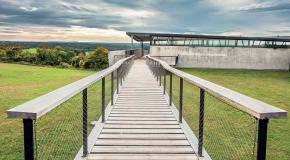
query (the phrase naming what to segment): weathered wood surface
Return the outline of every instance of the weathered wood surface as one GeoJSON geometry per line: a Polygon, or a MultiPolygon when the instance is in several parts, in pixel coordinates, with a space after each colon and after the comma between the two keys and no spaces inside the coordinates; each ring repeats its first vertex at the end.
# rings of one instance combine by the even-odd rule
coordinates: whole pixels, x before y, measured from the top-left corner
{"type": "Polygon", "coordinates": [[[250,97],[244,95],[229,89],[210,82],[195,76],[189,74],[174,68],[170,66],[165,62],[161,60],[148,56],[147,57],[153,60],[157,61],[168,71],[182,78],[188,82],[193,84],[198,87],[203,89],[220,99],[234,107],[251,115],[259,119],[266,119],[277,118],[275,119],[283,118],[287,118],[287,111],[281,109],[268,104],[250,97]]]}
{"type": "Polygon", "coordinates": [[[96,141],[94,146],[91,150],[88,159],[118,159],[135,160],[143,159],[166,160],[171,159],[178,160],[196,160],[197,157],[193,149],[175,117],[163,94],[163,92],[154,78],[144,60],[135,60],[135,61],[121,89],[115,104],[112,108],[111,112],[106,120],[101,132],[96,141]]]}
{"type": "Polygon", "coordinates": [[[112,66],[95,74],[92,75],[75,82],[58,89],[49,93],[39,97],[27,102],[7,111],[7,114],[8,118],[12,118],[33,119],[37,119],[42,116],[69,99],[79,93],[83,90],[96,82],[106,76],[110,74],[117,69],[126,61],[134,57],[132,55],[131,57],[125,58],[119,61],[112,66]]]}

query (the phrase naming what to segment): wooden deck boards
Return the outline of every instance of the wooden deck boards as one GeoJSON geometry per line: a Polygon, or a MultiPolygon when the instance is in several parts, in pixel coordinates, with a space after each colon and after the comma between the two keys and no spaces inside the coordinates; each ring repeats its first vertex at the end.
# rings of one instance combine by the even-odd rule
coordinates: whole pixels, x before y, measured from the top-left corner
{"type": "Polygon", "coordinates": [[[132,159],[136,160],[143,159],[167,159],[180,159],[184,160],[188,159],[193,160],[198,159],[192,147],[188,141],[165,98],[162,91],[145,62],[144,60],[135,60],[135,61],[121,89],[115,104],[112,109],[110,114],[107,119],[99,136],[89,154],[88,159],[132,159]]]}

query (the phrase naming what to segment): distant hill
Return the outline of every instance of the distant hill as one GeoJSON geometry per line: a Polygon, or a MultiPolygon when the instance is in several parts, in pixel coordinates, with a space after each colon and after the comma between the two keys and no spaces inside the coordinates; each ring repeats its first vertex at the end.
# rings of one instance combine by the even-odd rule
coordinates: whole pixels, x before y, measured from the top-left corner
{"type": "MultiPolygon", "coordinates": [[[[103,47],[107,48],[111,51],[118,50],[126,50],[131,49],[131,44],[129,43],[103,43],[83,42],[18,42],[4,41],[0,41],[0,45],[13,45],[20,46],[24,49],[42,47],[51,47],[60,46],[64,48],[65,49],[78,49],[84,51],[89,51],[93,50],[97,47],[103,47]]],[[[139,43],[135,43],[134,46],[134,48],[140,48],[140,44],[139,43]]],[[[144,44],[146,50],[147,49],[149,45],[148,44],[144,44]]]]}

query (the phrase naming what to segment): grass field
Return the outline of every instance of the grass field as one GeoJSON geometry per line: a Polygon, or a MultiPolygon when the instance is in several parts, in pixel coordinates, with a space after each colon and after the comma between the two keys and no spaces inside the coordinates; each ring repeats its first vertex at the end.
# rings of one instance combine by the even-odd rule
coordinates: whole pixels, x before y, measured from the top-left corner
{"type": "Polygon", "coordinates": [[[16,119],[14,120],[6,118],[6,110],[14,107],[27,101],[54,90],[60,87],[75,81],[89,75],[94,72],[89,71],[64,69],[44,67],[29,66],[25,65],[11,64],[0,63],[0,147],[0,159],[23,159],[23,135],[22,120],[16,119]]]}
{"type": "MultiPolygon", "coordinates": [[[[205,144],[212,153],[218,153],[222,154],[233,159],[241,159],[239,157],[244,157],[251,158],[246,156],[246,155],[252,151],[251,139],[256,125],[253,118],[241,112],[237,111],[228,105],[224,104],[210,95],[206,94],[205,101],[205,144]]],[[[286,71],[264,71],[242,70],[224,70],[202,69],[183,69],[183,71],[210,81],[252,97],[270,104],[285,110],[290,111],[290,73],[286,71]]],[[[287,160],[290,156],[290,123],[289,118],[285,120],[271,120],[269,124],[268,137],[267,159],[276,160],[274,159],[287,160]]],[[[194,131],[196,133],[197,133],[199,94],[199,89],[185,82],[184,85],[184,115],[186,120],[194,131]]],[[[173,91],[174,103],[178,105],[179,91],[179,78],[175,77],[173,83],[174,84],[173,91]]],[[[214,158],[219,159],[225,159],[217,154],[214,158]]]]}
{"type": "Polygon", "coordinates": [[[36,54],[37,52],[37,48],[30,48],[26,49],[22,49],[25,51],[32,53],[32,54],[36,54]]]}

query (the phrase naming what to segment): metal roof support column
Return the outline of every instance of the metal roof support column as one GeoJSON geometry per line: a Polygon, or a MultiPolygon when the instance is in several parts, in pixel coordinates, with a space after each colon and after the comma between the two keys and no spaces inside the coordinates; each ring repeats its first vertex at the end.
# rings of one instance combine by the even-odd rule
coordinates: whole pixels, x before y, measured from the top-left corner
{"type": "Polygon", "coordinates": [[[133,51],[133,36],[131,36],[131,48],[133,51]]]}
{"type": "Polygon", "coordinates": [[[144,48],[143,39],[141,42],[141,55],[143,58],[144,54],[144,48]]]}

